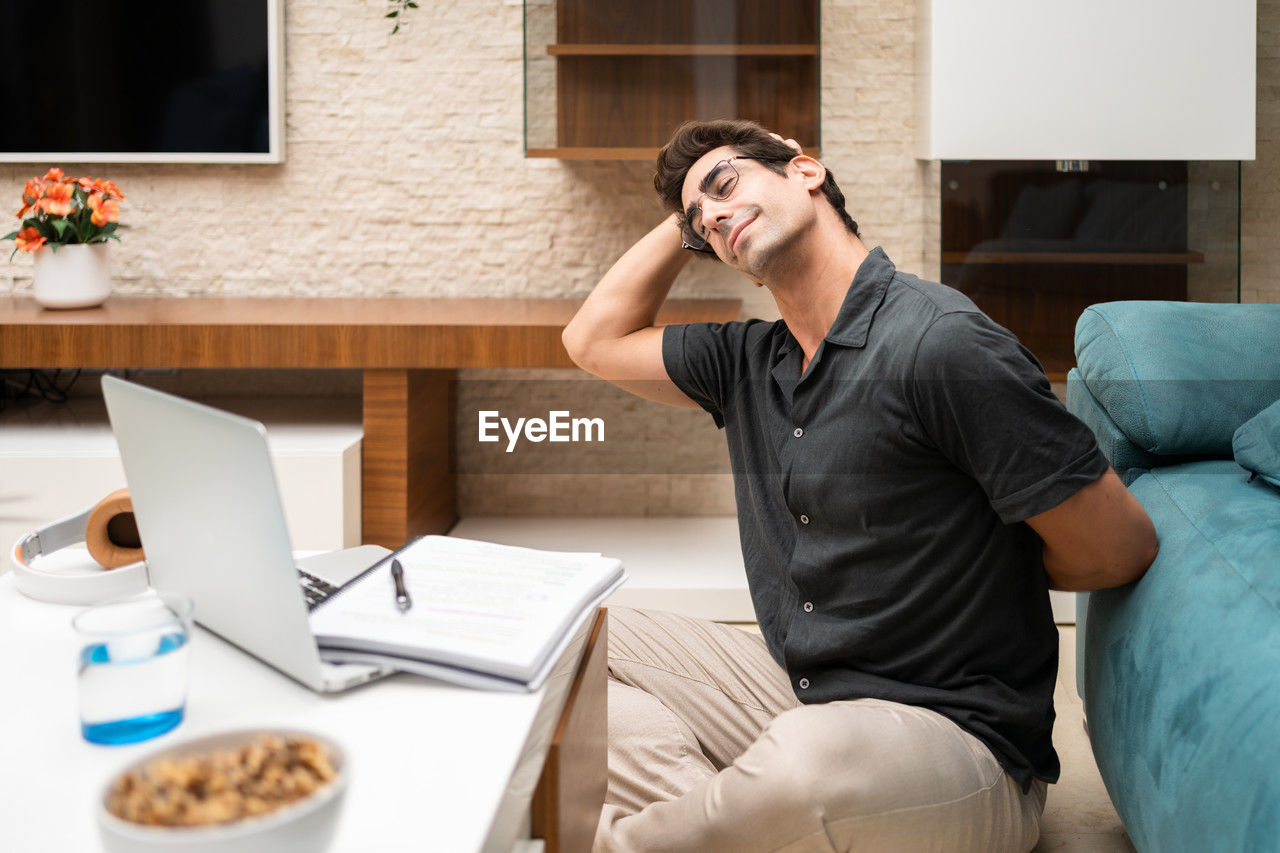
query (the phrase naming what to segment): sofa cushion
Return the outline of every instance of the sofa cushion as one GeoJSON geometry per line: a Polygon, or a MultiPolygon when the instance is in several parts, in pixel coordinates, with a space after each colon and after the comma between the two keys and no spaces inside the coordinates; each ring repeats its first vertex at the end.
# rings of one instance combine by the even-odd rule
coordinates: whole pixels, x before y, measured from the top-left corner
{"type": "Polygon", "coordinates": [[[1275,737],[1275,718],[1280,699],[1280,577],[1274,562],[1280,535],[1280,495],[1228,459],[1160,468],[1138,477],[1131,490],[1151,516],[1160,539],[1160,554],[1140,583],[1090,593],[1085,634],[1085,704],[1092,746],[1104,781],[1126,829],[1138,849],[1156,851],[1273,850],[1280,823],[1280,740],[1275,737]]]}
{"type": "Polygon", "coordinates": [[[1277,401],[1241,426],[1234,435],[1233,446],[1236,461],[1244,468],[1256,474],[1274,486],[1280,489],[1280,400],[1277,401]]]}
{"type": "Polygon", "coordinates": [[[1280,305],[1134,301],[1103,303],[1086,308],[1077,323],[1075,335],[1076,358],[1081,380],[1109,417],[1136,448],[1159,456],[1198,454],[1231,455],[1233,435],[1240,425],[1280,397],[1280,305]]]}

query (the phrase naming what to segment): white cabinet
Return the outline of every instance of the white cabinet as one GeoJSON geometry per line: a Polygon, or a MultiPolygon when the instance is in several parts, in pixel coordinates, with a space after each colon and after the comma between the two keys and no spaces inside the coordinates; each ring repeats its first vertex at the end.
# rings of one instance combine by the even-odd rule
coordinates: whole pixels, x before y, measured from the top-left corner
{"type": "MultiPolygon", "coordinates": [[[[43,405],[6,411],[0,419],[0,547],[7,549],[22,534],[87,508],[126,482],[114,439],[101,400],[76,399],[64,406],[43,405]]],[[[361,544],[360,460],[362,433],[358,400],[349,405],[329,401],[211,400],[212,405],[255,418],[267,426],[268,442],[293,546],[299,550],[327,551],[361,544]]],[[[8,558],[0,560],[0,573],[9,570],[8,558]]]]}
{"type": "Polygon", "coordinates": [[[917,15],[917,156],[923,159],[1246,160],[1255,158],[1256,5],[1253,1],[1218,3],[1199,0],[1081,0],[1071,3],[1048,3],[1041,0],[919,0],[917,15]]]}

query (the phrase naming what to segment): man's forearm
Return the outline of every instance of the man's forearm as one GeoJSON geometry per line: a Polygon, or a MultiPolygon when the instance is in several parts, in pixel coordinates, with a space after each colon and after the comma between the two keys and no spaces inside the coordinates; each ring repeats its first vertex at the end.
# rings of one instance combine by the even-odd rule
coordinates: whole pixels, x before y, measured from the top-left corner
{"type": "Polygon", "coordinates": [[[680,232],[674,213],[633,245],[610,269],[600,281],[563,332],[562,339],[571,357],[581,364],[595,343],[617,340],[633,332],[653,325],[658,311],[677,275],[691,254],[681,249],[680,232]]]}

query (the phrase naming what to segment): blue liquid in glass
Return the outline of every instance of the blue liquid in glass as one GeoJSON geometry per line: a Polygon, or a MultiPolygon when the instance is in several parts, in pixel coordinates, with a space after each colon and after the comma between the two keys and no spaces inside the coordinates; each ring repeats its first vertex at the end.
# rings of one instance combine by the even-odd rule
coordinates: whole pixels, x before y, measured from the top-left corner
{"type": "Polygon", "coordinates": [[[82,735],[90,742],[105,744],[125,744],[139,742],[169,731],[180,723],[184,716],[185,698],[186,636],[179,631],[161,635],[149,654],[119,659],[112,659],[110,644],[100,643],[83,647],[80,662],[82,735]]]}
{"type": "Polygon", "coordinates": [[[116,721],[93,724],[82,723],[82,733],[85,739],[94,743],[113,745],[136,743],[157,736],[174,728],[183,720],[184,708],[180,707],[173,710],[116,721]]]}

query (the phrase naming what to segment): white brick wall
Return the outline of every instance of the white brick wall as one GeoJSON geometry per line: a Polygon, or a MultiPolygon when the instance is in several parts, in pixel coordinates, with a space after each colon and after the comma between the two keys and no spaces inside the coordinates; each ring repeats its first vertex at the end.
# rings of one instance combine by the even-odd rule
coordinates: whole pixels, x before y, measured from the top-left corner
{"type": "Polygon", "coordinates": [[[1257,130],[1256,161],[1242,163],[1241,180],[1241,302],[1280,302],[1280,197],[1280,2],[1276,0],[1258,0],[1257,87],[1257,130]]]}
{"type": "MultiPolygon", "coordinates": [[[[524,159],[523,150],[522,3],[513,1],[423,4],[393,38],[380,0],[290,0],[286,7],[287,162],[278,166],[56,165],[116,180],[130,198],[122,205],[123,243],[113,248],[116,291],[129,294],[570,296],[586,294],[615,258],[660,218],[648,164],[524,159]]],[[[462,510],[469,514],[536,514],[561,510],[654,514],[728,512],[733,507],[723,440],[706,415],[624,400],[593,380],[575,384],[571,370],[552,378],[535,371],[498,382],[467,372],[459,394],[458,451],[462,510]],[[541,469],[545,458],[488,452],[474,442],[474,402],[487,400],[518,414],[597,407],[630,448],[621,464],[592,454],[559,458],[555,474],[541,469]]],[[[881,245],[903,269],[938,276],[939,168],[913,159],[915,0],[823,0],[821,110],[824,159],[837,176],[869,245],[881,245]]],[[[1244,168],[1243,299],[1280,302],[1280,4],[1280,0],[1259,0],[1259,159],[1244,168]]],[[[676,284],[675,295],[741,296],[754,316],[777,316],[766,294],[713,262],[691,263],[676,284]]],[[[16,203],[24,179],[54,164],[0,166],[0,198],[16,203]]],[[[0,293],[30,290],[29,258],[0,266],[0,293]]]]}

